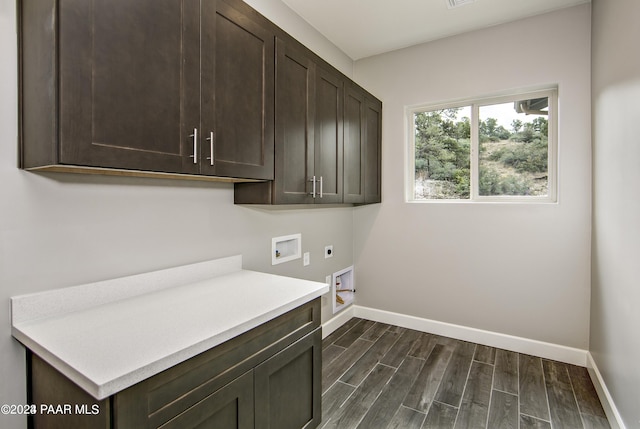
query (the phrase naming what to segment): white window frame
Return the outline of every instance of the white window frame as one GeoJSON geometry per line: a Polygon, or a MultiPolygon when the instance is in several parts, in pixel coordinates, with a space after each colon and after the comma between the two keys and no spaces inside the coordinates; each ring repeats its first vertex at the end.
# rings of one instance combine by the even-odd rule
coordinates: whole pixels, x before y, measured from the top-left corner
{"type": "Polygon", "coordinates": [[[427,104],[405,107],[405,115],[407,136],[405,195],[405,201],[411,203],[462,203],[495,202],[544,203],[557,203],[558,189],[557,183],[558,171],[558,89],[554,87],[540,90],[512,93],[508,95],[482,98],[435,104],[427,104]],[[514,196],[510,195],[496,196],[485,196],[479,195],[479,186],[478,182],[479,174],[479,109],[484,106],[545,97],[549,97],[548,116],[548,193],[544,196],[514,196]],[[415,145],[414,114],[423,112],[464,107],[471,107],[470,188],[470,199],[415,199],[415,145]]]}

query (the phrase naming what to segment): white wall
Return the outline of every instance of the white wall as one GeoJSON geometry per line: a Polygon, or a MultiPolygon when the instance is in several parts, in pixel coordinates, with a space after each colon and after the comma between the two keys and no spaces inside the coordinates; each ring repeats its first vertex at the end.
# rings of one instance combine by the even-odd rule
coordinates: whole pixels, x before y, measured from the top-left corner
{"type": "Polygon", "coordinates": [[[593,0],[593,62],[593,151],[594,183],[591,330],[590,351],[620,413],[628,429],[640,427],[640,333],[640,268],[640,201],[638,197],[640,181],[638,131],[640,119],[640,59],[637,46],[640,35],[637,19],[640,15],[640,3],[635,0],[593,0]]]}
{"type": "MultiPolygon", "coordinates": [[[[243,254],[246,268],[321,281],[329,274],[351,265],[353,253],[352,208],[336,208],[271,210],[233,205],[233,186],[227,184],[73,175],[38,174],[22,171],[17,168],[17,69],[15,2],[2,0],[0,4],[0,318],[0,404],[24,404],[26,379],[23,347],[10,336],[10,296],[28,293],[153,270],[236,254],[243,254]],[[311,265],[303,268],[301,259],[274,267],[270,265],[271,237],[298,232],[303,235],[303,251],[311,251],[311,265]],[[323,260],[323,251],[326,244],[334,244],[334,258],[323,260]]],[[[292,33],[306,28],[308,47],[321,52],[332,63],[344,66],[345,56],[305,23],[271,1],[271,18],[292,33]]],[[[26,418],[0,415],[0,427],[4,429],[26,428],[26,418]]],[[[329,318],[329,301],[324,300],[323,319],[329,318]]]]}
{"type": "Polygon", "coordinates": [[[383,203],[379,206],[357,208],[354,215],[355,261],[359,305],[584,349],[588,349],[590,290],[590,224],[591,184],[590,111],[590,5],[586,4],[357,61],[354,68],[355,79],[383,100],[383,203]],[[405,151],[404,106],[492,95],[505,91],[557,83],[559,91],[559,204],[425,203],[404,203],[405,151]]]}

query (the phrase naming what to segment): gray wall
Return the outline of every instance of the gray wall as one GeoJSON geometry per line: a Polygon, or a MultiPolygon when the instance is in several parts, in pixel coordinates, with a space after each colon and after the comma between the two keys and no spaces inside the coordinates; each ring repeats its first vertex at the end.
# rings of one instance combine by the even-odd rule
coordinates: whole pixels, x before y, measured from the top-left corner
{"type": "MultiPolygon", "coordinates": [[[[297,209],[271,210],[233,205],[233,186],[226,184],[72,175],[36,174],[17,169],[17,66],[15,1],[1,0],[0,5],[0,318],[0,404],[25,404],[25,380],[24,348],[10,336],[10,296],[29,293],[127,275],[241,253],[246,268],[320,281],[327,275],[351,265],[353,255],[352,208],[297,209]],[[311,265],[303,268],[301,260],[285,263],[274,267],[270,265],[271,237],[301,232],[303,237],[303,251],[311,251],[311,265]],[[333,244],[335,256],[327,261],[323,257],[324,245],[333,244]]],[[[304,33],[305,43],[349,75],[352,61],[279,2],[269,1],[267,14],[292,34],[304,33]]],[[[0,415],[0,427],[4,429],[26,428],[26,418],[0,415]]],[[[330,317],[329,300],[324,300],[323,319],[330,317]]]]}
{"type": "Polygon", "coordinates": [[[383,203],[379,206],[357,208],[354,212],[355,256],[359,305],[584,349],[588,349],[590,292],[590,226],[591,188],[590,103],[590,4],[578,6],[357,61],[354,68],[354,78],[383,100],[383,203]],[[404,106],[493,95],[506,91],[558,83],[559,89],[559,199],[558,204],[444,203],[405,203],[404,198],[406,135],[404,106]]]}
{"type": "Polygon", "coordinates": [[[592,64],[594,201],[593,209],[592,293],[590,350],[596,364],[627,427],[640,428],[640,310],[640,200],[638,196],[640,182],[638,125],[640,121],[640,59],[638,53],[640,3],[636,0],[593,0],[593,26],[592,30],[593,60],[592,64]]]}

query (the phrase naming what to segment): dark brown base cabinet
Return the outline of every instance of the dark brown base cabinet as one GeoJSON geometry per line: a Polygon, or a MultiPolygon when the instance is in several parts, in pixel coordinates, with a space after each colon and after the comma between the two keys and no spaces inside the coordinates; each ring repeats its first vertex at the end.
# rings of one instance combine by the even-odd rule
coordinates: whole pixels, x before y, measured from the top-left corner
{"type": "Polygon", "coordinates": [[[313,429],[321,422],[321,354],[320,297],[256,328],[101,401],[97,401],[37,356],[28,353],[30,401],[40,410],[42,404],[53,407],[69,405],[72,412],[58,414],[39,412],[31,416],[30,427],[53,429],[146,429],[158,428],[171,429],[209,428],[214,429],[313,429]]]}

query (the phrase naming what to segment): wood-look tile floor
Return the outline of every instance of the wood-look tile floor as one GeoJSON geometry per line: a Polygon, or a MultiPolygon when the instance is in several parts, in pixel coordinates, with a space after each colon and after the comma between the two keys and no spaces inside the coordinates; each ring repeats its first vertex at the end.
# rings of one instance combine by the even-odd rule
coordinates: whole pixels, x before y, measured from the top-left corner
{"type": "Polygon", "coordinates": [[[586,368],[581,367],[389,325],[354,318],[323,340],[322,417],[320,428],[362,428],[366,429],[389,428],[415,429],[424,428],[547,429],[610,428],[586,368]]]}

